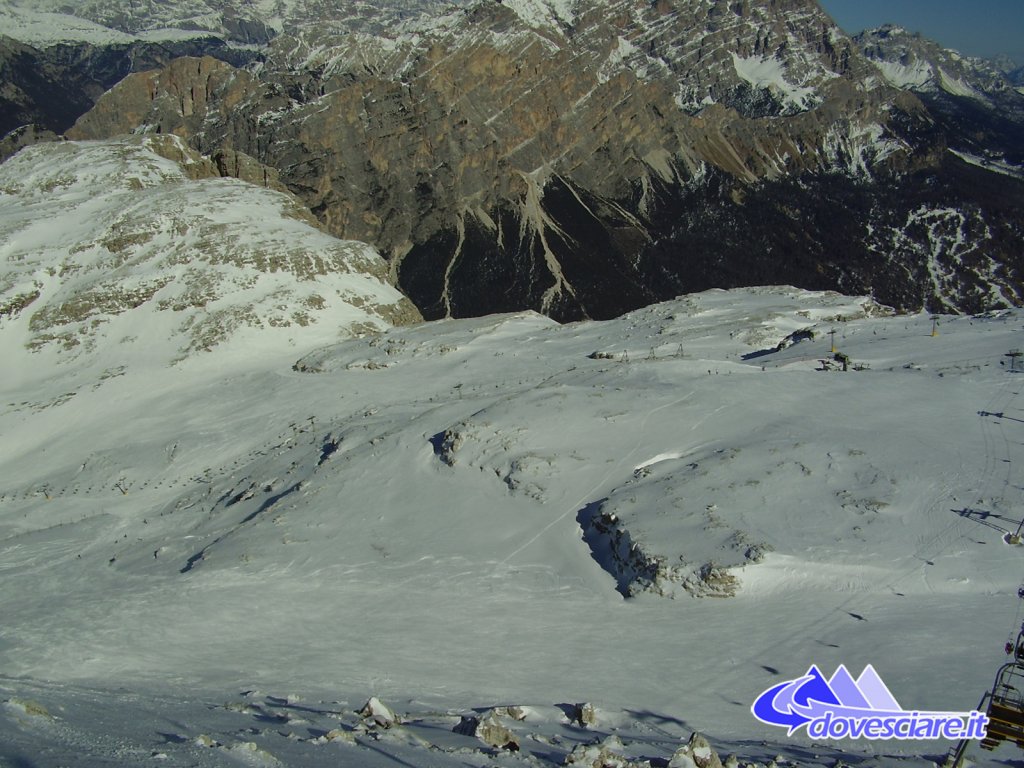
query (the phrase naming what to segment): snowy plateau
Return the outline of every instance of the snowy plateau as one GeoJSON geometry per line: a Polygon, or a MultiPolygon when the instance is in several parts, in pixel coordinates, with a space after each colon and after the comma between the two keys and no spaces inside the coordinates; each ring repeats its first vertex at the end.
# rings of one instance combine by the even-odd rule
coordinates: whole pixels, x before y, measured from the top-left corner
{"type": "MultiPolygon", "coordinates": [[[[33,318],[53,316],[63,295],[120,252],[145,276],[189,266],[129,238],[121,251],[102,245],[103,195],[79,197],[71,174],[50,187],[72,224],[96,242],[80,254],[55,251],[44,219],[25,229],[35,201],[9,183],[0,200],[7,249],[30,237],[52,261],[5,269],[40,296],[0,316],[0,766],[26,766],[715,766],[929,766],[942,762],[951,743],[817,742],[758,724],[749,708],[761,691],[802,674],[812,662],[827,670],[873,664],[904,708],[967,712],[976,705],[1003,659],[1002,645],[1018,620],[1021,549],[1006,542],[1024,514],[1016,463],[1021,459],[1024,376],[1015,357],[1024,319],[1016,309],[974,316],[896,315],[869,299],[775,287],[697,293],[605,321],[561,325],[532,312],[396,326],[377,316],[374,330],[353,331],[340,308],[286,328],[243,328],[194,349],[160,304],[162,286],[146,301],[103,304],[72,328],[81,343],[39,343],[33,318]],[[846,373],[834,359],[832,344],[851,361],[846,373]]],[[[322,275],[258,271],[250,264],[219,265],[238,280],[222,301],[269,301],[259,287],[271,278],[328,292],[322,275]]],[[[167,194],[166,183],[184,184],[174,163],[134,161],[133,194],[167,194]]],[[[254,240],[277,221],[264,201],[222,230],[254,240]]],[[[1006,745],[976,764],[1012,765],[1019,756],[1006,745]]],[[[284,308],[305,294],[270,286],[284,308]]]]}

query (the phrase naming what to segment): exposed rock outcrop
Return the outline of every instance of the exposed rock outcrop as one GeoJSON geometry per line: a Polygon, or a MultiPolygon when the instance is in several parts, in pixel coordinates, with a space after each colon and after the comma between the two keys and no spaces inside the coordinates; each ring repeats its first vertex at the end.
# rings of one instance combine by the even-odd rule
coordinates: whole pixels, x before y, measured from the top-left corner
{"type": "Polygon", "coordinates": [[[0,162],[4,161],[25,147],[39,143],[62,140],[59,135],[34,124],[29,124],[17,128],[0,138],[0,162]]]}
{"type": "Polygon", "coordinates": [[[718,754],[713,748],[704,735],[698,732],[694,732],[686,745],[677,750],[668,764],[669,768],[723,768],[723,764],[718,754]]]}
{"type": "Polygon", "coordinates": [[[499,716],[496,711],[492,710],[480,717],[472,716],[464,716],[458,725],[454,727],[454,732],[464,735],[473,736],[488,746],[518,753],[520,749],[519,739],[512,730],[502,724],[499,716]]]}
{"type": "Polygon", "coordinates": [[[562,765],[580,768],[649,768],[651,762],[644,760],[633,760],[626,756],[626,748],[622,741],[614,734],[597,743],[588,745],[577,745],[565,759],[562,765]]]}

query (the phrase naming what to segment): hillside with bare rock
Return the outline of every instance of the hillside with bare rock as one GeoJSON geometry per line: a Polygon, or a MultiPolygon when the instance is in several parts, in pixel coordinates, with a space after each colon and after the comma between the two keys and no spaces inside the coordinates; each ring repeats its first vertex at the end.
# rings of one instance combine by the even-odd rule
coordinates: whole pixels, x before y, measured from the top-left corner
{"type": "Polygon", "coordinates": [[[466,316],[531,308],[560,320],[608,317],[689,291],[775,282],[873,295],[884,303],[906,310],[976,311],[1019,304],[1024,293],[1020,256],[1024,193],[1019,142],[1022,110],[1012,76],[891,27],[851,39],[811,0],[760,2],[525,0],[444,3],[409,0],[379,12],[358,1],[340,13],[313,2],[85,3],[74,10],[9,1],[0,5],[19,41],[21,68],[11,67],[18,120],[41,123],[42,129],[22,129],[4,142],[13,148],[49,137],[85,109],[67,136],[97,139],[139,132],[177,134],[194,150],[220,161],[221,173],[287,188],[336,236],[372,243],[388,261],[391,278],[427,317],[466,316]],[[41,55],[60,62],[51,77],[132,45],[125,79],[102,97],[96,77],[53,116],[23,75],[41,55]],[[67,54],[75,36],[94,53],[67,54]],[[164,58],[140,52],[163,39],[164,58]]]}
{"type": "Polygon", "coordinates": [[[869,60],[815,3],[799,0],[775,3],[506,2],[487,1],[434,12],[411,7],[387,29],[360,22],[285,26],[266,50],[264,63],[243,70],[209,59],[177,61],[163,70],[132,75],[110,92],[68,132],[74,138],[95,138],[139,130],[178,134],[204,154],[235,148],[280,171],[281,179],[335,235],[371,242],[383,252],[399,285],[429,318],[532,308],[560,319],[607,317],[694,289],[784,281],[810,288],[868,292],[896,308],[974,310],[1019,303],[1022,289],[1017,245],[1024,208],[1024,184],[947,151],[951,141],[916,95],[888,83],[869,60]]]}
{"type": "Polygon", "coordinates": [[[387,281],[387,267],[377,252],[365,244],[339,240],[321,231],[309,212],[290,195],[221,176],[214,162],[195,153],[174,137],[152,136],[129,141],[44,144],[23,150],[0,167],[0,230],[3,260],[0,264],[0,319],[7,360],[24,360],[27,374],[35,357],[122,370],[130,348],[150,361],[181,362],[222,346],[241,355],[253,339],[297,350],[419,319],[419,313],[387,281]]]}

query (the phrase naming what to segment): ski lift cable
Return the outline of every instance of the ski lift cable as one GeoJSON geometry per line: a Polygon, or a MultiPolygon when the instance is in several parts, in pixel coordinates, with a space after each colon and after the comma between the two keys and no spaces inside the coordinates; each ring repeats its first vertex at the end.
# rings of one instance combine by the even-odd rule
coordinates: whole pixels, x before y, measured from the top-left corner
{"type": "MultiPolygon", "coordinates": [[[[925,567],[930,562],[949,551],[959,542],[967,538],[964,518],[958,516],[947,525],[919,544],[912,556],[915,562],[895,575],[885,586],[893,588],[925,567]],[[950,535],[955,529],[955,535],[950,535]]],[[[1002,482],[1003,497],[1011,483],[1012,465],[1010,461],[1011,445],[1001,421],[993,422],[986,415],[982,421],[982,434],[985,445],[985,463],[979,488],[983,488],[995,479],[997,474],[998,454],[1006,455],[1007,473],[1002,482]],[[993,423],[998,427],[998,433],[994,434],[991,427],[993,423]]],[[[1020,393],[1015,382],[1008,377],[991,399],[983,414],[1006,413],[1020,393]]],[[[936,498],[925,512],[929,516],[936,513],[944,500],[936,498]]],[[[1024,606],[1024,599],[1018,601],[1014,633],[1021,622],[1020,613],[1024,606]]]]}
{"type": "MultiPolygon", "coordinates": [[[[993,421],[988,417],[997,413],[1006,413],[1020,393],[1015,383],[1008,379],[991,398],[982,421],[982,434],[985,445],[985,465],[979,485],[979,490],[994,482],[999,482],[997,470],[1000,454],[1006,456],[1007,469],[1006,476],[1002,480],[1002,498],[1012,494],[1006,493],[1012,486],[1011,442],[1001,421],[993,421]],[[993,429],[994,424],[998,432],[993,429]]],[[[964,518],[959,516],[916,547],[912,557],[916,561],[895,575],[884,585],[891,589],[920,571],[937,558],[950,550],[959,542],[968,538],[964,518]]],[[[1021,628],[1021,614],[1024,609],[1024,583],[1018,593],[1014,624],[1011,629],[1011,641],[1021,628]]],[[[937,512],[942,502],[937,497],[925,512],[929,516],[937,512]]],[[[844,609],[849,606],[845,603],[840,607],[844,609]]]]}
{"type": "MultiPolygon", "coordinates": [[[[994,459],[991,453],[992,446],[987,443],[992,431],[984,428],[994,423],[988,420],[992,418],[998,419],[1000,414],[1005,414],[1017,394],[1011,393],[1008,398],[1008,389],[1017,385],[1009,378],[1004,381],[980,413],[983,420],[982,424],[983,434],[985,438],[986,459],[994,459]]],[[[1001,421],[997,422],[1001,427],[1001,421]]]]}
{"type": "MultiPolygon", "coordinates": [[[[952,548],[954,544],[967,537],[961,526],[964,519],[957,517],[919,545],[911,555],[911,564],[903,568],[881,586],[894,591],[897,585],[923,570],[931,562],[952,548]],[[947,536],[955,528],[956,534],[952,536],[947,536]],[[936,547],[937,542],[943,542],[936,547]]],[[[846,618],[852,611],[857,611],[858,603],[867,599],[868,595],[852,592],[848,597],[830,610],[809,621],[807,625],[795,630],[793,636],[807,637],[824,629],[838,617],[846,618]]],[[[936,513],[941,505],[937,497],[925,512],[929,515],[936,513]]],[[[786,640],[778,642],[779,646],[790,641],[786,640]]],[[[942,502],[947,494],[942,494],[942,502]]]]}
{"type": "Polygon", "coordinates": [[[1019,394],[1016,383],[1008,377],[991,399],[985,409],[979,412],[982,419],[981,426],[985,452],[985,463],[979,482],[979,488],[984,488],[990,484],[996,473],[997,464],[1001,461],[1006,464],[1006,472],[999,497],[1000,505],[1005,505],[1008,496],[1012,496],[1012,450],[1009,437],[1005,428],[1002,417],[1010,408],[1019,394]]]}
{"type": "MultiPolygon", "coordinates": [[[[1001,420],[993,421],[989,418],[997,413],[1006,413],[1020,394],[1017,383],[1008,376],[992,397],[983,413],[982,424],[982,434],[985,445],[985,463],[979,488],[983,488],[996,478],[997,463],[1002,460],[1006,463],[1006,474],[1002,481],[1002,494],[1004,503],[1012,482],[1012,453],[1011,442],[1001,420]],[[994,434],[992,428],[993,423],[999,432],[994,434]],[[1004,455],[1006,459],[999,459],[998,454],[1004,455]]],[[[968,537],[963,527],[964,518],[958,517],[917,547],[913,557],[930,561],[951,549],[955,543],[968,537]],[[947,539],[947,534],[955,528],[958,535],[947,539]],[[945,539],[944,543],[933,549],[933,546],[945,539]]],[[[924,565],[916,563],[895,576],[887,586],[893,587],[921,569],[924,565]]],[[[1014,633],[1021,623],[1020,614],[1024,607],[1024,596],[1017,603],[1017,615],[1014,626],[1014,633]]],[[[937,498],[926,512],[934,513],[941,504],[937,498]]],[[[1020,591],[1024,595],[1024,584],[1020,591]]]]}
{"type": "MultiPolygon", "coordinates": [[[[1009,433],[1006,427],[1005,418],[999,418],[997,422],[998,434],[1002,439],[1002,444],[1005,468],[1005,474],[1001,496],[1001,500],[1005,506],[1010,502],[1018,502],[1012,505],[1020,510],[1021,492],[1020,487],[1013,484],[1014,454],[1009,433]]],[[[1000,413],[1005,414],[1009,411],[1020,392],[1016,390],[1006,401],[1004,406],[1000,413]]],[[[1024,516],[1021,521],[1014,535],[1019,536],[1024,525],[1024,516]]]]}
{"type": "Polygon", "coordinates": [[[1018,598],[1014,621],[1010,628],[1006,647],[1012,651],[1013,646],[1016,635],[1024,630],[1024,625],[1022,625],[1021,618],[1022,605],[1024,605],[1024,582],[1018,589],[1017,594],[1018,598]]]}
{"type": "MultiPolygon", "coordinates": [[[[1007,465],[1000,495],[1000,505],[1005,506],[1009,497],[1013,495],[1012,474],[1013,467],[1011,442],[1005,428],[1003,415],[1007,412],[1021,392],[1011,376],[1007,378],[995,394],[985,410],[981,412],[983,438],[985,442],[986,464],[979,487],[983,488],[989,479],[995,476],[996,462],[1001,460],[1007,465]],[[1001,451],[995,450],[1001,437],[1001,451]],[[998,459],[997,452],[1006,458],[998,459]]],[[[1014,619],[1009,629],[1006,647],[1012,653],[1016,635],[1024,630],[1024,626],[1021,622],[1021,614],[1024,609],[1024,582],[1018,589],[1014,619]]],[[[1024,525],[1023,517],[1015,533],[1019,536],[1024,525]]],[[[1019,487],[1016,494],[1020,495],[1019,487]]]]}
{"type": "MultiPolygon", "coordinates": [[[[997,478],[998,454],[1004,454],[1009,462],[1011,451],[1011,443],[1000,418],[997,422],[992,417],[1009,411],[1019,394],[1018,383],[1011,377],[1007,376],[1003,383],[992,396],[982,412],[982,436],[984,443],[985,463],[978,486],[980,492],[997,478]],[[993,430],[993,425],[998,426],[998,434],[993,430]]],[[[968,539],[967,524],[964,518],[958,516],[917,546],[911,557],[912,563],[894,575],[884,586],[891,589],[925,568],[927,564],[949,551],[956,545],[968,539]]],[[[852,593],[840,604],[825,614],[820,614],[793,635],[807,636],[813,631],[818,631],[835,617],[856,608],[857,601],[865,599],[863,595],[852,593]]],[[[1019,588],[1014,623],[1011,632],[1011,642],[1019,631],[1024,631],[1020,616],[1024,608],[1024,584],[1019,588]]],[[[937,514],[948,494],[938,495],[925,511],[926,516],[937,514]]],[[[1011,480],[1012,464],[1008,463],[1006,477],[1003,481],[1004,496],[1011,480]]]]}

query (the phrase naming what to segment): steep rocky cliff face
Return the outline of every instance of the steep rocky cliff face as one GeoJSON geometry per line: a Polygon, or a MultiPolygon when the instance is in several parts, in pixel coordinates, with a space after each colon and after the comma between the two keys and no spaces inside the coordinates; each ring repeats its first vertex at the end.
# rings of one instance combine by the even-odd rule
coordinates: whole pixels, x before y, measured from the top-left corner
{"type": "Polygon", "coordinates": [[[204,154],[238,150],[273,169],[335,235],[372,242],[387,256],[397,283],[430,318],[533,307],[560,319],[611,316],[656,299],[714,285],[790,282],[812,288],[870,291],[902,308],[974,309],[1019,300],[1016,258],[1024,199],[1021,181],[972,169],[947,152],[948,133],[915,95],[888,84],[852,41],[810,0],[697,1],[482,0],[463,5],[409,4],[376,21],[359,13],[311,24],[302,16],[282,24],[262,63],[242,70],[210,58],[176,60],[164,69],[126,77],[67,133],[71,138],[97,138],[140,129],[177,134],[204,154]]]}
{"type": "Polygon", "coordinates": [[[64,132],[106,91],[130,73],[161,67],[181,56],[214,55],[241,66],[255,59],[256,52],[230,48],[222,40],[210,37],[170,41],[133,41],[99,44],[76,41],[37,47],[0,35],[0,136],[29,123],[53,132],[64,132]]]}

